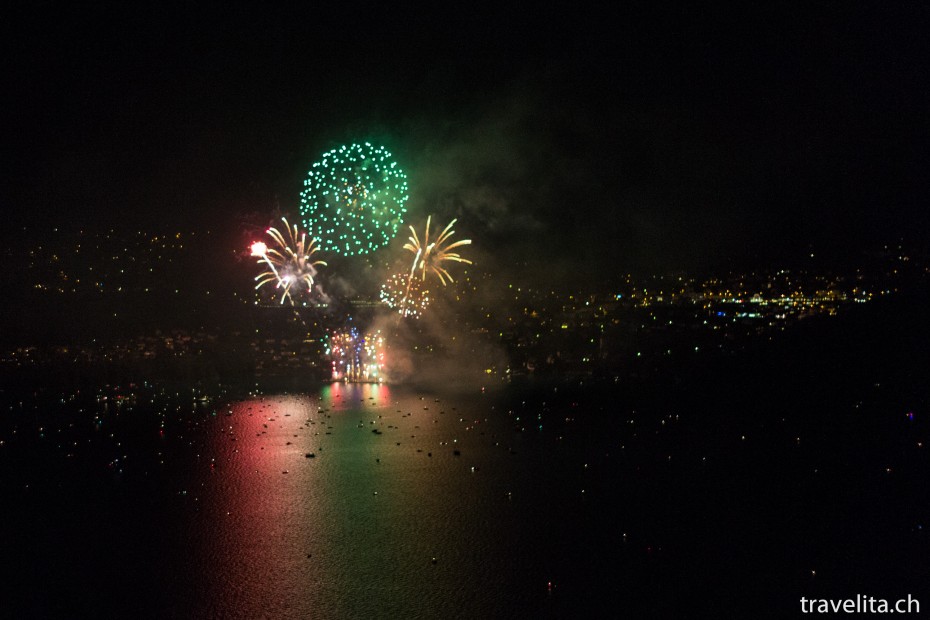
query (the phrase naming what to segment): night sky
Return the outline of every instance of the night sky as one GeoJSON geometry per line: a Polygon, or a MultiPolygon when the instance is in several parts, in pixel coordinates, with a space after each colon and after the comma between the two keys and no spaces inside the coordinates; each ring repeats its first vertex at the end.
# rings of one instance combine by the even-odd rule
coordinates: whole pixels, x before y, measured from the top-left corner
{"type": "Polygon", "coordinates": [[[665,7],[594,14],[569,4],[560,8],[449,15],[351,5],[339,14],[307,6],[296,12],[242,7],[80,7],[38,2],[7,10],[0,38],[3,54],[3,161],[0,194],[8,232],[24,225],[126,225],[162,231],[180,227],[225,227],[241,220],[271,218],[275,209],[296,215],[301,185],[309,166],[324,151],[349,141],[370,140],[386,145],[408,171],[411,189],[408,220],[460,218],[459,235],[473,237],[476,255],[513,265],[523,261],[555,278],[578,273],[586,280],[621,271],[691,270],[792,260],[811,249],[843,255],[899,239],[920,242],[928,236],[928,88],[930,9],[925,3],[890,8],[886,3],[758,6],[743,9],[665,7]]]}

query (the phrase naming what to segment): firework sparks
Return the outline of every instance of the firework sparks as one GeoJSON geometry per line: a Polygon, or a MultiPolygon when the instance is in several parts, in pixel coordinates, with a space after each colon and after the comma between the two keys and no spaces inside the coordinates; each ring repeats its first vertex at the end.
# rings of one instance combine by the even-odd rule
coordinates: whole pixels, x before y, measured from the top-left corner
{"type": "Polygon", "coordinates": [[[453,219],[438,236],[434,242],[429,242],[431,216],[429,216],[425,228],[422,243],[413,226],[409,227],[412,235],[403,247],[415,254],[408,281],[412,281],[415,274],[419,272],[421,281],[425,281],[428,271],[434,273],[444,286],[454,280],[449,273],[441,264],[446,261],[451,261],[468,264],[473,264],[470,260],[463,258],[456,252],[450,252],[454,248],[471,244],[471,239],[462,240],[448,244],[451,237],[454,233],[453,226],[457,220],[453,219]]]}
{"type": "Polygon", "coordinates": [[[381,288],[380,297],[383,302],[402,316],[409,316],[418,319],[429,304],[429,291],[423,287],[417,279],[412,279],[405,273],[391,275],[381,288]]]}
{"type": "Polygon", "coordinates": [[[276,288],[282,289],[281,304],[287,299],[294,303],[291,291],[294,285],[305,284],[308,293],[312,291],[317,266],[326,265],[322,260],[312,260],[312,255],[318,251],[315,240],[306,238],[306,234],[300,233],[296,225],[290,226],[286,219],[282,218],[287,237],[275,228],[269,228],[267,232],[274,242],[274,246],[269,248],[264,242],[254,242],[251,247],[251,255],[259,258],[258,263],[266,266],[269,269],[256,276],[256,290],[269,282],[276,282],[276,288]]]}
{"type": "Polygon", "coordinates": [[[337,380],[344,380],[352,382],[383,382],[384,360],[384,338],[379,331],[362,335],[355,327],[346,330],[331,333],[328,338],[326,352],[332,363],[332,379],[337,380]]]}
{"type": "Polygon", "coordinates": [[[324,154],[321,160],[313,164],[301,194],[300,210],[304,226],[313,234],[322,238],[321,244],[325,251],[347,256],[370,253],[385,245],[394,238],[406,212],[408,189],[406,175],[386,148],[366,142],[341,146],[324,154]]]}

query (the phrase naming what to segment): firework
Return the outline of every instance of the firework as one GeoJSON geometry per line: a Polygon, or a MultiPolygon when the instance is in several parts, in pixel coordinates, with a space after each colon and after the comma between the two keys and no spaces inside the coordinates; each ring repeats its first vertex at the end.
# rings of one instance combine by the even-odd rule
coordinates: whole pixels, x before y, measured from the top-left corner
{"type": "Polygon", "coordinates": [[[362,335],[356,328],[353,327],[342,331],[331,333],[327,340],[326,352],[332,363],[332,379],[337,380],[343,380],[357,382],[379,382],[383,380],[384,360],[384,338],[379,331],[362,335]]]}
{"type": "Polygon", "coordinates": [[[282,218],[287,237],[273,227],[268,229],[267,233],[275,243],[270,249],[264,242],[254,242],[251,247],[251,255],[259,258],[258,263],[266,266],[267,270],[256,276],[256,290],[269,282],[276,282],[276,288],[282,289],[281,304],[287,299],[294,303],[291,291],[294,284],[302,289],[304,284],[308,293],[312,291],[317,266],[326,265],[322,260],[312,260],[312,255],[318,251],[315,240],[307,239],[306,234],[300,233],[296,225],[290,226],[286,219],[282,218]]]}
{"type": "Polygon", "coordinates": [[[390,276],[381,288],[380,297],[383,302],[402,316],[420,317],[429,304],[429,293],[416,278],[412,279],[405,272],[390,276]]]}
{"type": "Polygon", "coordinates": [[[434,242],[429,242],[431,216],[429,216],[425,228],[422,243],[413,226],[409,227],[412,235],[403,247],[415,254],[408,279],[408,283],[414,279],[415,274],[419,272],[421,281],[425,281],[427,272],[433,272],[443,285],[454,280],[449,273],[441,264],[445,261],[451,261],[472,264],[470,260],[464,259],[457,253],[449,251],[454,248],[472,243],[470,239],[462,240],[446,245],[454,233],[453,226],[457,220],[453,219],[438,236],[434,242]]]}
{"type": "Polygon", "coordinates": [[[300,211],[305,227],[315,236],[325,240],[322,249],[346,256],[366,254],[383,246],[394,238],[405,214],[408,189],[406,175],[386,149],[366,143],[345,145],[324,154],[321,160],[313,164],[301,192],[300,211]]]}

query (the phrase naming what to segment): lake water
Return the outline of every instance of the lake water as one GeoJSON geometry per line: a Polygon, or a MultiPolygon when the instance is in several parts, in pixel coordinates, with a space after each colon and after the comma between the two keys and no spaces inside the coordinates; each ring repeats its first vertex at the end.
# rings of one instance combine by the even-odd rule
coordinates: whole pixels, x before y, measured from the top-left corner
{"type": "MultiPolygon", "coordinates": [[[[385,385],[335,383],[309,394],[266,395],[201,403],[175,395],[128,396],[111,393],[108,402],[37,404],[34,411],[11,412],[3,449],[6,504],[5,581],[13,584],[15,615],[194,617],[497,617],[547,614],[567,599],[577,606],[582,600],[571,584],[586,534],[565,536],[579,527],[590,502],[581,476],[585,463],[558,450],[566,417],[541,399],[531,403],[478,390],[444,397],[385,385]]],[[[608,538],[622,539],[618,524],[608,538]]]]}
{"type": "Polygon", "coordinates": [[[764,411],[755,417],[697,414],[692,396],[632,398],[618,390],[538,386],[532,390],[428,392],[398,386],[336,383],[305,392],[211,397],[138,388],[66,396],[39,392],[12,402],[0,428],[4,534],[0,556],[5,611],[13,617],[343,618],[682,617],[718,609],[724,615],[782,616],[796,610],[799,597],[818,593],[893,595],[916,593],[907,582],[923,583],[924,573],[909,568],[927,549],[927,539],[915,531],[926,516],[926,497],[914,498],[927,467],[924,458],[891,485],[878,474],[842,473],[821,448],[798,447],[791,417],[780,428],[764,411]]]}

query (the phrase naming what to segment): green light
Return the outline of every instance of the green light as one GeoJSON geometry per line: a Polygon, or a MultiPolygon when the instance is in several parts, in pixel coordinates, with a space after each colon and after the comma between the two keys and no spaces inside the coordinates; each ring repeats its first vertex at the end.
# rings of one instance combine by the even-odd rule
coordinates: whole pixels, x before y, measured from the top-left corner
{"type": "Polygon", "coordinates": [[[322,249],[347,256],[366,254],[384,246],[395,237],[405,214],[408,189],[406,175],[385,148],[367,143],[345,145],[324,154],[320,161],[313,163],[301,193],[300,210],[304,225],[312,237],[318,239],[322,249]]]}

